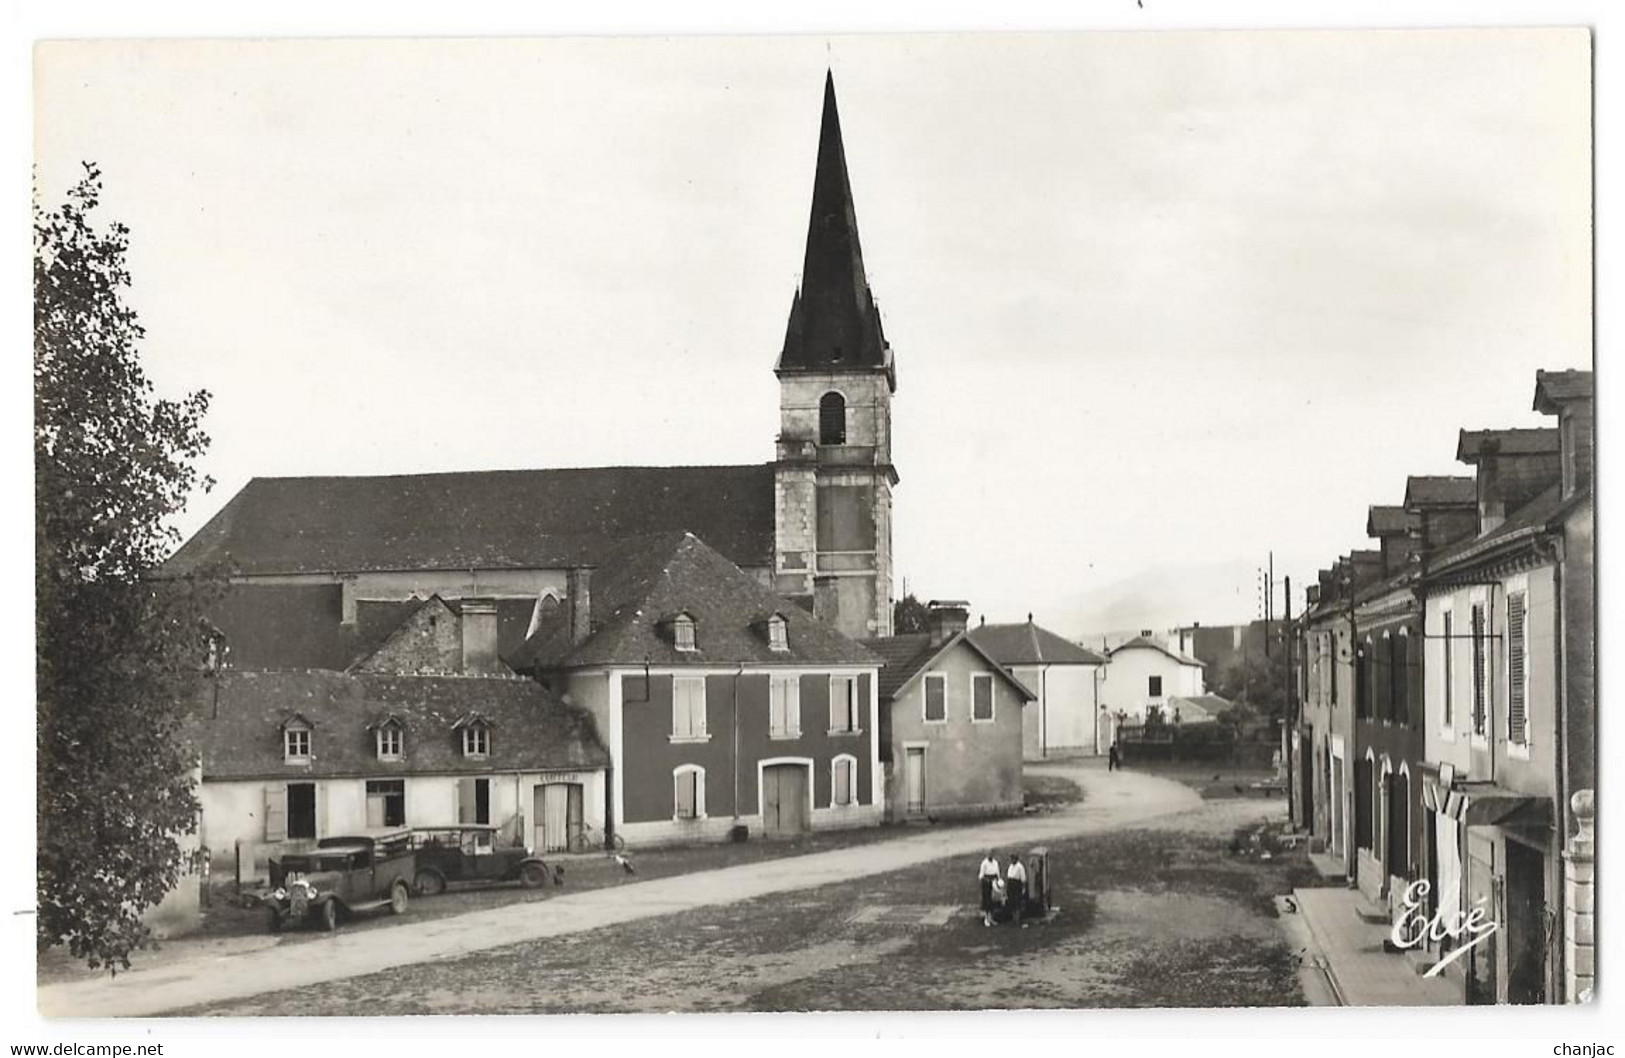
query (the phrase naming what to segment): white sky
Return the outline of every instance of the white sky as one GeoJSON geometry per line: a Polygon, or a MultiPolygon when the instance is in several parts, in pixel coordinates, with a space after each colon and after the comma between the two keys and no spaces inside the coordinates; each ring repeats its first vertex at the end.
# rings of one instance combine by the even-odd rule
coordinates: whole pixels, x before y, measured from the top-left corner
{"type": "Polygon", "coordinates": [[[897,571],[919,595],[965,597],[990,620],[1037,619],[1067,634],[1253,617],[1253,571],[1274,547],[1277,572],[1301,579],[1362,540],[1367,504],[1398,502],[1406,473],[1469,473],[1453,460],[1457,428],[1543,425],[1529,409],[1535,369],[1590,366],[1591,318],[1589,39],[1584,31],[1122,34],[305,43],[127,42],[45,45],[36,53],[37,165],[44,200],[56,203],[86,158],[105,171],[105,215],[131,225],[135,302],[149,331],[143,358],[162,392],[209,388],[214,493],[195,502],[181,528],[194,530],[253,475],[397,473],[513,467],[767,462],[778,419],[773,364],[802,261],[825,64],[833,64],[866,264],[898,363],[895,421],[897,571]]]}

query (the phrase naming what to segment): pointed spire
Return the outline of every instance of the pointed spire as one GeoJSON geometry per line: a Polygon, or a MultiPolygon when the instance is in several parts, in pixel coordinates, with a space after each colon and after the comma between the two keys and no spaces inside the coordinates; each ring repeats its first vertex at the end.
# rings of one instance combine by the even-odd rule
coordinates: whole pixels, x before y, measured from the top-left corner
{"type": "Polygon", "coordinates": [[[884,368],[891,377],[891,358],[865,274],[831,71],[826,77],[821,129],[801,287],[794,298],[778,371],[884,368]]]}

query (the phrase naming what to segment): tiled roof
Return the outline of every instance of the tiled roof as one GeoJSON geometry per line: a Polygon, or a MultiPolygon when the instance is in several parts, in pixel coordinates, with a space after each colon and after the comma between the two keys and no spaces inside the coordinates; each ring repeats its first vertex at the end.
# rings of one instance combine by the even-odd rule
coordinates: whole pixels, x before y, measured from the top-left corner
{"type": "Polygon", "coordinates": [[[517,669],[528,671],[610,664],[711,665],[736,663],[874,665],[877,659],[856,642],[770,590],[692,534],[668,533],[628,540],[606,556],[590,579],[592,634],[578,646],[571,644],[568,601],[545,620],[534,636],[504,657],[517,669]],[[679,612],[688,612],[696,621],[696,651],[678,651],[668,624],[679,612]],[[769,645],[765,622],[776,612],[786,618],[788,651],[773,651],[769,645]]]}
{"type": "Polygon", "coordinates": [[[878,697],[883,700],[895,699],[898,692],[939,657],[961,644],[980,656],[1028,702],[1038,697],[996,659],[963,632],[948,639],[938,647],[932,648],[930,633],[913,633],[864,639],[862,644],[883,661],[878,687],[878,697]]]}
{"type": "Polygon", "coordinates": [[[1024,623],[982,625],[968,631],[969,638],[1002,665],[1053,664],[1102,665],[1108,660],[1105,656],[1069,641],[1048,630],[1029,621],[1024,623]]]}
{"type": "Polygon", "coordinates": [[[1456,459],[1461,462],[1474,463],[1485,452],[1492,449],[1502,456],[1556,454],[1560,451],[1559,432],[1554,426],[1541,428],[1460,431],[1456,459]]]}
{"type": "Polygon", "coordinates": [[[1202,662],[1171,648],[1166,644],[1155,639],[1141,635],[1129,640],[1119,645],[1108,652],[1108,657],[1114,657],[1120,652],[1128,649],[1145,648],[1157,650],[1172,659],[1182,664],[1202,667],[1202,662]]]}
{"type": "Polygon", "coordinates": [[[1169,711],[1170,717],[1175,708],[1179,709],[1181,723],[1197,723],[1207,721],[1216,721],[1220,713],[1232,707],[1233,703],[1217,695],[1206,694],[1186,697],[1175,696],[1169,698],[1169,711]]]}
{"type": "Polygon", "coordinates": [[[1475,505],[1477,500],[1475,479],[1470,476],[1409,476],[1403,502],[1406,507],[1418,505],[1475,505]]]}
{"type": "Polygon", "coordinates": [[[689,531],[702,534],[732,561],[745,566],[770,566],[775,522],[774,470],[771,464],[711,467],[636,467],[499,471],[367,477],[254,478],[164,564],[165,573],[183,573],[203,565],[227,561],[243,574],[492,568],[560,568],[594,564],[621,539],[654,532],[689,531]]]}
{"type": "MultiPolygon", "coordinates": [[[[210,609],[209,617],[225,637],[231,666],[240,669],[315,669],[341,671],[380,648],[390,635],[419,609],[426,600],[358,601],[355,625],[342,625],[342,599],[340,585],[267,585],[240,583],[231,585],[223,597],[210,609]]],[[[524,640],[534,608],[533,599],[498,599],[498,653],[517,647],[524,640]]],[[[456,601],[446,603],[455,611],[456,601]]]]}
{"type": "Polygon", "coordinates": [[[423,774],[469,774],[524,770],[599,768],[609,760],[588,713],[562,702],[533,681],[516,677],[404,676],[318,672],[227,671],[204,683],[192,725],[202,746],[204,779],[211,780],[423,774]],[[483,760],[466,759],[453,726],[460,718],[476,711],[492,723],[490,754],[483,760]],[[280,725],[296,712],[312,724],[312,759],[308,765],[286,765],[280,725]],[[379,762],[370,726],[390,715],[399,718],[405,729],[404,762],[379,762]]]}
{"type": "Polygon", "coordinates": [[[1491,549],[1521,531],[1543,526],[1561,511],[1565,505],[1560,483],[1554,483],[1532,500],[1521,506],[1490,532],[1468,538],[1443,551],[1429,560],[1426,565],[1426,576],[1431,576],[1464,564],[1475,556],[1491,549]]]}
{"type": "Polygon", "coordinates": [[[1594,395],[1593,372],[1573,369],[1560,371],[1537,370],[1536,387],[1533,410],[1546,414],[1555,414],[1560,403],[1572,400],[1592,399],[1594,395]]]}
{"type": "Polygon", "coordinates": [[[1419,526],[1420,518],[1415,512],[1408,511],[1402,506],[1382,506],[1372,505],[1368,510],[1367,535],[1374,537],[1403,534],[1419,526]]]}

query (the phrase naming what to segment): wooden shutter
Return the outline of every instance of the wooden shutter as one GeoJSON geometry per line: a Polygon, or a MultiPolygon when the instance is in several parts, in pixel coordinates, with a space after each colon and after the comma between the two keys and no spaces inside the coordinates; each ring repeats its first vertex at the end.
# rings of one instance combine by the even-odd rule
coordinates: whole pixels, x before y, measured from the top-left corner
{"type": "Polygon", "coordinates": [[[990,720],[994,718],[993,699],[993,680],[991,676],[973,676],[973,718],[980,720],[990,720]]]}
{"type": "Polygon", "coordinates": [[[282,783],[270,783],[265,786],[265,841],[270,842],[280,842],[287,839],[287,794],[286,785],[282,783]]]}
{"type": "Polygon", "coordinates": [[[1473,684],[1472,727],[1474,734],[1485,734],[1487,725],[1485,654],[1485,631],[1484,608],[1482,604],[1473,604],[1471,612],[1472,674],[1473,684]]]}
{"type": "Polygon", "coordinates": [[[925,680],[926,710],[926,720],[942,720],[946,718],[946,681],[941,677],[927,676],[925,680]]]}
{"type": "Polygon", "coordinates": [[[1525,643],[1525,593],[1509,593],[1507,600],[1508,668],[1508,736],[1510,743],[1527,744],[1527,727],[1525,675],[1526,660],[1525,643]]]}
{"type": "Polygon", "coordinates": [[[476,779],[471,778],[462,778],[458,780],[457,795],[457,816],[459,824],[471,824],[476,823],[477,801],[475,786],[476,779]]]}
{"type": "Polygon", "coordinates": [[[843,759],[836,762],[835,771],[835,784],[834,803],[838,805],[848,805],[852,803],[851,787],[852,777],[852,761],[843,759]]]}
{"type": "Polygon", "coordinates": [[[770,734],[783,735],[787,733],[786,708],[787,686],[783,679],[775,676],[770,678],[770,734]]]}

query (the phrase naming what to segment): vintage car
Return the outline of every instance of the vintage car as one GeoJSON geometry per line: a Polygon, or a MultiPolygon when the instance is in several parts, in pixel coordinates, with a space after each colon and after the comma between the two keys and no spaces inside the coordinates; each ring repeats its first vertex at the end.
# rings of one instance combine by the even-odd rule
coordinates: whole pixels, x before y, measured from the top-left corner
{"type": "Polygon", "coordinates": [[[286,854],[270,863],[270,890],[260,898],[267,910],[270,931],[279,932],[287,925],[314,921],[323,931],[334,931],[341,916],[385,908],[395,915],[406,913],[410,888],[416,872],[416,856],[411,846],[411,831],[403,828],[321,839],[313,850],[286,854]]]}
{"type": "Polygon", "coordinates": [[[415,891],[424,896],[440,895],[451,883],[475,882],[490,883],[517,881],[527,888],[541,887],[556,876],[547,864],[523,845],[505,845],[499,838],[497,826],[464,824],[415,828],[412,833],[412,845],[416,853],[415,891]]]}

